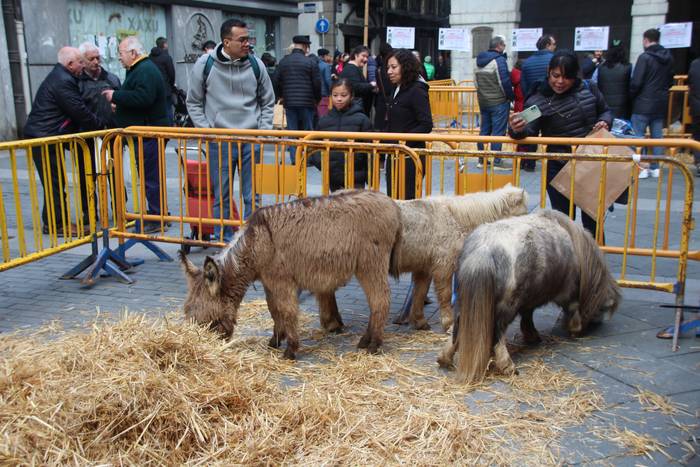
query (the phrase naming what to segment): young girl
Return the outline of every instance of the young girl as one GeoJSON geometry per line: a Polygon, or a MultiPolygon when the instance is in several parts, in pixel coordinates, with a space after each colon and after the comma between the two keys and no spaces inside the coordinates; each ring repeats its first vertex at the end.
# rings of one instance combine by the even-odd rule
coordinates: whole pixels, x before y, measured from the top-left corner
{"type": "MultiPolygon", "coordinates": [[[[368,117],[364,114],[362,106],[358,103],[353,103],[352,84],[346,79],[340,79],[332,84],[330,89],[331,95],[332,108],[327,115],[321,118],[318,123],[318,131],[370,132],[371,125],[368,117]]],[[[346,161],[351,156],[343,151],[330,151],[330,190],[334,191],[345,188],[345,181],[346,161]]],[[[367,155],[363,153],[354,153],[354,188],[364,188],[367,178],[368,171],[367,162],[367,155]]],[[[311,161],[314,166],[321,170],[321,155],[315,154],[311,161]]]]}

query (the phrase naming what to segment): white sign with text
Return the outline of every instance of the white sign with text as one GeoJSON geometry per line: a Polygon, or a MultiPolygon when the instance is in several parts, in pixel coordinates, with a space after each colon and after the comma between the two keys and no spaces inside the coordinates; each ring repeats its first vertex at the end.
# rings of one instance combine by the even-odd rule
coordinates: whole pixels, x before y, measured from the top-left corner
{"type": "Polygon", "coordinates": [[[439,33],[438,50],[446,50],[467,52],[471,50],[470,37],[469,30],[460,28],[439,28],[439,33]]]}
{"type": "Polygon", "coordinates": [[[609,26],[602,26],[600,27],[578,27],[575,29],[574,48],[575,51],[584,51],[607,50],[609,37],[609,26]]]}
{"type": "Polygon", "coordinates": [[[387,43],[389,44],[394,48],[400,48],[413,49],[415,45],[415,28],[409,27],[387,27],[387,43]]]}
{"type": "Polygon", "coordinates": [[[512,51],[521,51],[526,52],[533,51],[537,51],[536,42],[543,35],[543,28],[521,28],[519,29],[513,29],[511,37],[511,42],[510,46],[512,51]]]}
{"type": "Polygon", "coordinates": [[[684,23],[668,23],[660,26],[659,29],[661,34],[660,43],[664,48],[684,48],[692,46],[691,45],[693,22],[686,22],[684,23]]]}

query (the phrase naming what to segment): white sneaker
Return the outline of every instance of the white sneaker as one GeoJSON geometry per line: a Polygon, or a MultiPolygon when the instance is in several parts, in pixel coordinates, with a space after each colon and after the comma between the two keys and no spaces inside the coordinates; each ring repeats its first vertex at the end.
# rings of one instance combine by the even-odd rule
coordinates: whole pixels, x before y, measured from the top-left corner
{"type": "MultiPolygon", "coordinates": [[[[648,169],[644,169],[640,170],[638,177],[640,179],[644,179],[648,178],[650,174],[648,169]]],[[[657,176],[658,178],[658,175],[657,176]]]]}
{"type": "Polygon", "coordinates": [[[660,169],[656,168],[657,169],[649,169],[649,171],[652,177],[654,178],[658,178],[660,174],[660,169]]]}

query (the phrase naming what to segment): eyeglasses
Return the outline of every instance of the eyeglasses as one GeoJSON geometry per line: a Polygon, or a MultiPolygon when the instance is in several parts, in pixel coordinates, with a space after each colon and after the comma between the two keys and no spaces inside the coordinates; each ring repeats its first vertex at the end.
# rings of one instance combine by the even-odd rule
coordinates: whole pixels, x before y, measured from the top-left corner
{"type": "Polygon", "coordinates": [[[234,42],[238,42],[242,44],[246,43],[250,43],[250,37],[246,36],[235,39],[231,38],[224,38],[234,42]]]}

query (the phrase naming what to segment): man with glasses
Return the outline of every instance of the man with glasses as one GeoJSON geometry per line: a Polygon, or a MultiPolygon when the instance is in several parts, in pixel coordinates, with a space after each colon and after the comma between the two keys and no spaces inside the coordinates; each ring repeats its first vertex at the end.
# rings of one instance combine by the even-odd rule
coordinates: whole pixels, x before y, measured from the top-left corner
{"type": "MultiPolygon", "coordinates": [[[[102,91],[108,101],[116,105],[115,119],[118,127],[139,126],[169,126],[169,120],[166,108],[166,96],[165,85],[161,73],[144,52],[144,47],[136,36],[129,36],[121,41],[118,49],[120,61],[127,71],[125,81],[119,90],[108,90],[102,91]]],[[[141,158],[137,157],[137,169],[143,170],[148,214],[160,215],[161,211],[158,141],[152,138],[143,138],[143,167],[140,167],[141,158]]],[[[148,221],[142,227],[143,233],[153,233],[160,230],[160,222],[148,221]]]]}
{"type": "MultiPolygon", "coordinates": [[[[220,32],[221,41],[211,53],[202,55],[194,65],[190,73],[187,108],[195,128],[272,129],[273,111],[275,99],[272,83],[263,62],[250,53],[250,39],[246,23],[237,19],[229,19],[222,24],[220,32]]],[[[211,143],[209,147],[209,168],[214,196],[213,217],[231,220],[230,186],[229,173],[234,174],[240,163],[241,190],[244,203],[244,218],[248,218],[253,211],[252,183],[252,150],[259,151],[259,147],[252,148],[250,144],[211,143]]],[[[233,235],[233,229],[227,226],[223,232],[223,241],[229,241],[233,235]]],[[[259,205],[259,199],[256,195],[255,205],[259,205]]],[[[217,229],[215,236],[221,234],[217,229]]]]}

